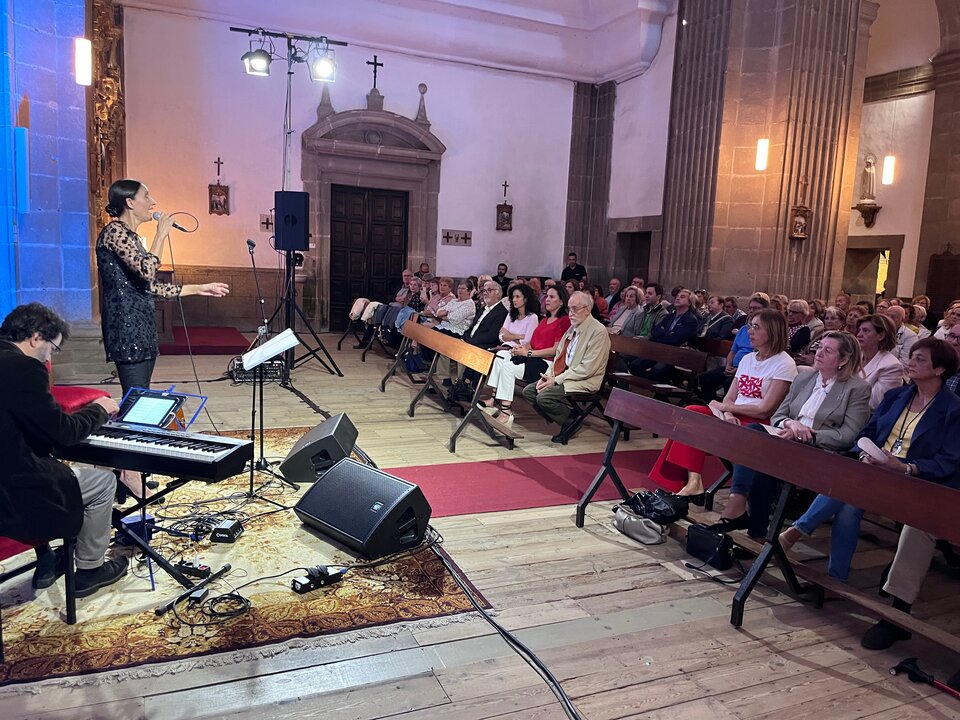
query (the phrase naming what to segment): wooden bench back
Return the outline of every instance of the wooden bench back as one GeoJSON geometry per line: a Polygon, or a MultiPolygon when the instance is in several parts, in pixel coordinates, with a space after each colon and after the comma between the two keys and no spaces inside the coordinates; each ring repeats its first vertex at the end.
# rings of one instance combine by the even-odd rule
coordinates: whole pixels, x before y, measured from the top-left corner
{"type": "Polygon", "coordinates": [[[402,334],[409,339],[446,357],[485,376],[488,375],[495,356],[487,350],[469,344],[461,340],[433,330],[408,319],[404,324],[402,334]]]}
{"type": "Polygon", "coordinates": [[[815,492],[823,494],[885,517],[913,526],[956,544],[960,544],[960,491],[931,482],[862,463],[857,460],[738,426],[614,387],[605,408],[606,416],[663,437],[672,439],[815,492]]]}
{"type": "Polygon", "coordinates": [[[611,352],[620,355],[628,355],[644,359],[668,364],[688,369],[696,373],[703,372],[706,367],[708,355],[703,351],[685,347],[677,347],[651,341],[616,335],[611,335],[611,352]]]}
{"type": "Polygon", "coordinates": [[[704,352],[710,357],[718,357],[725,358],[731,352],[733,341],[702,338],[698,338],[694,343],[696,347],[704,352]]]}

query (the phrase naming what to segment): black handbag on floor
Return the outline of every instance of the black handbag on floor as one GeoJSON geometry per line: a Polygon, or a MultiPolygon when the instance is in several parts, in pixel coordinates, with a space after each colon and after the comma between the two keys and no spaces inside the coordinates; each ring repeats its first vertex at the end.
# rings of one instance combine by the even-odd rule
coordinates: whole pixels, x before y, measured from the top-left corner
{"type": "Polygon", "coordinates": [[[686,512],[681,513],[677,508],[663,497],[642,489],[622,504],[630,508],[636,515],[650,519],[661,525],[665,525],[675,522],[685,516],[686,512]]]}
{"type": "Polygon", "coordinates": [[[707,525],[699,523],[689,525],[687,532],[686,550],[688,554],[720,571],[725,571],[733,567],[733,540],[725,534],[710,530],[707,525]]]}

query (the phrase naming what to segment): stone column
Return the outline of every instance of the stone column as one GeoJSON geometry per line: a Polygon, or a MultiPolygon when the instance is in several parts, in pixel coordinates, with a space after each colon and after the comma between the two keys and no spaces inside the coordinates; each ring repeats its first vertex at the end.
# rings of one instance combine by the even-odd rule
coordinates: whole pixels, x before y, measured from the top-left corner
{"type": "Polygon", "coordinates": [[[708,0],[688,3],[680,14],[687,22],[679,34],[672,106],[660,281],[665,284],[683,283],[704,286],[715,292],[744,296],[759,288],[798,297],[828,296],[840,288],[849,209],[855,175],[868,31],[878,8],[873,0],[708,0]],[[803,201],[813,210],[806,240],[790,240],[791,207],[803,201]],[[767,170],[755,170],[756,145],[759,138],[771,141],[767,170]]]}
{"type": "Polygon", "coordinates": [[[931,141],[914,285],[914,294],[925,293],[930,259],[932,255],[945,252],[949,242],[954,253],[960,246],[960,128],[957,123],[960,112],[960,50],[950,50],[939,54],[933,59],[935,96],[931,141]]]}
{"type": "Polygon", "coordinates": [[[557,277],[566,260],[567,253],[576,251],[592,282],[610,273],[606,257],[606,223],[610,184],[616,87],[614,81],[600,85],[577,83],[574,92],[565,238],[565,247],[562,257],[556,259],[557,277]]]}

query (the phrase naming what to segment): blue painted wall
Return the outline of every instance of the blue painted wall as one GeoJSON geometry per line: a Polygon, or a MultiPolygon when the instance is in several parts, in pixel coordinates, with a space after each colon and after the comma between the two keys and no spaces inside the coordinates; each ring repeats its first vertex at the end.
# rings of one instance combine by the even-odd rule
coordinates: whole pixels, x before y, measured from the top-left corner
{"type": "Polygon", "coordinates": [[[12,22],[10,12],[11,0],[0,0],[0,317],[5,316],[17,303],[17,284],[14,237],[15,210],[14,205],[15,198],[13,179],[14,174],[12,109],[13,105],[12,86],[12,51],[10,45],[12,22]]]}
{"type": "MultiPolygon", "coordinates": [[[[85,0],[0,0],[10,9],[8,23],[12,36],[12,77],[3,84],[10,97],[9,107],[13,126],[29,128],[29,159],[30,211],[15,214],[14,235],[19,302],[41,301],[71,320],[91,319],[91,266],[86,145],[86,89],[76,84],[73,75],[73,37],[85,35],[85,0]]],[[[5,167],[4,178],[11,177],[5,167]]]]}

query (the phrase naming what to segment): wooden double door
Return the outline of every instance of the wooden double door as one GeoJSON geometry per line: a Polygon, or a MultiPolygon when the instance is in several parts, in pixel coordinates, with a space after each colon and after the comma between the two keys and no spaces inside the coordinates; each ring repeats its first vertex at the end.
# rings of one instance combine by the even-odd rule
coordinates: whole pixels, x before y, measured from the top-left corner
{"type": "Polygon", "coordinates": [[[364,297],[380,301],[390,301],[399,288],[403,271],[406,265],[408,217],[408,192],[334,185],[331,190],[330,322],[331,331],[343,331],[349,321],[347,315],[355,298],[364,297]]]}

